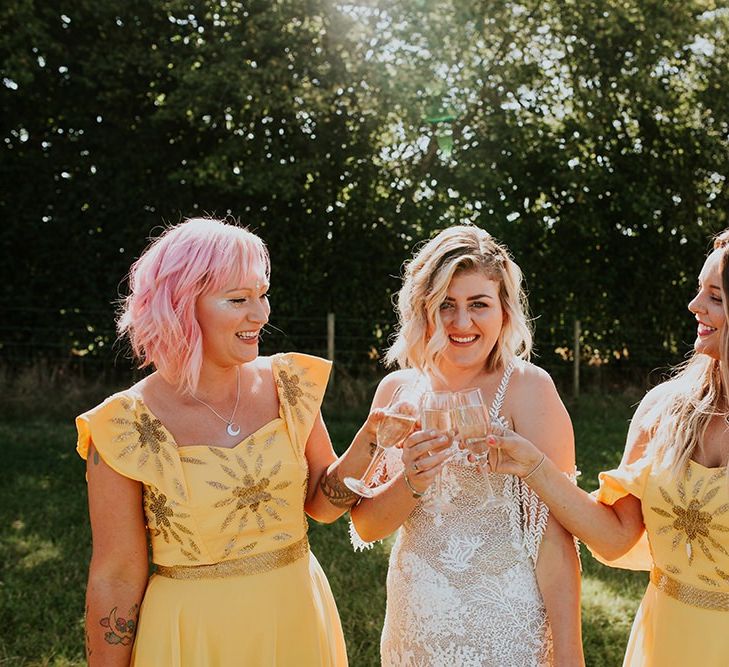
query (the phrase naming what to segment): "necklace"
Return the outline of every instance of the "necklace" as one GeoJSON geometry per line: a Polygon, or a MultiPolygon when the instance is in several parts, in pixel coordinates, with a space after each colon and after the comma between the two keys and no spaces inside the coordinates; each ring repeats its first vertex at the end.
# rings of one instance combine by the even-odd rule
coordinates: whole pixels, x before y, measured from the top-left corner
{"type": "Polygon", "coordinates": [[[226,423],[226,431],[229,436],[234,437],[240,434],[241,429],[239,425],[233,422],[239,403],[240,393],[240,381],[239,368],[236,372],[237,385],[235,405],[229,420],[218,413],[214,408],[204,401],[193,394],[190,395],[197,401],[209,409],[213,414],[226,423]]]}

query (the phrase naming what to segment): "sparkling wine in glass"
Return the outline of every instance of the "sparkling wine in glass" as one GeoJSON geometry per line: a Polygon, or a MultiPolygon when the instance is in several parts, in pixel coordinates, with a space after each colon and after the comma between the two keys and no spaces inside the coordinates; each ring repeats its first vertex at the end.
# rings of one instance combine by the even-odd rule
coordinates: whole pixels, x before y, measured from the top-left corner
{"type": "MultiPolygon", "coordinates": [[[[454,433],[452,415],[454,404],[452,392],[444,391],[429,391],[424,393],[421,402],[421,426],[423,430],[433,430],[452,439],[454,433]]],[[[442,471],[438,471],[434,483],[435,489],[433,503],[435,511],[437,526],[442,522],[442,514],[452,508],[452,504],[445,497],[442,486],[442,471]]]]}
{"type": "Polygon", "coordinates": [[[385,411],[385,415],[377,427],[376,436],[376,449],[371,461],[361,478],[345,477],[343,481],[348,488],[362,497],[370,498],[374,495],[376,488],[372,486],[374,476],[387,448],[396,446],[403,442],[413,430],[416,422],[415,403],[409,401],[409,388],[403,384],[396,390],[385,411]]]}
{"type": "Polygon", "coordinates": [[[487,441],[490,430],[490,425],[487,408],[479,388],[458,391],[455,396],[456,404],[454,411],[455,419],[459,438],[474,457],[484,480],[485,506],[501,505],[505,501],[494,494],[493,488],[489,477],[488,464],[489,449],[487,441]]]}

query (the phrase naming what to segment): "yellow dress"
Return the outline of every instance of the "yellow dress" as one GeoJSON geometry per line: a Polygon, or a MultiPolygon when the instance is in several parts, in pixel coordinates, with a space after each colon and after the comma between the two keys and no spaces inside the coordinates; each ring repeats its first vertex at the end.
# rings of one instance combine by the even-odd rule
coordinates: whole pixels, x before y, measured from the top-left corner
{"type": "Polygon", "coordinates": [[[726,468],[708,468],[691,461],[683,477],[675,478],[668,469],[660,469],[646,459],[601,474],[597,498],[608,505],[629,494],[639,497],[647,533],[626,556],[606,564],[619,567],[650,570],[650,581],[633,624],[623,667],[727,667],[729,663],[729,487],[726,468]]]}
{"type": "Polygon", "coordinates": [[[171,435],[137,395],[122,391],[77,419],[79,454],[85,459],[91,439],[103,460],[121,475],[142,482],[145,515],[156,573],[151,576],[140,611],[132,662],[136,667],[321,666],[341,667],[347,664],[341,624],[326,577],[309,549],[304,502],[309,478],[304,448],[321,403],[331,365],[326,360],[299,354],[274,355],[272,365],[280,403],[279,416],[230,449],[203,445],[177,447],[171,435]]]}

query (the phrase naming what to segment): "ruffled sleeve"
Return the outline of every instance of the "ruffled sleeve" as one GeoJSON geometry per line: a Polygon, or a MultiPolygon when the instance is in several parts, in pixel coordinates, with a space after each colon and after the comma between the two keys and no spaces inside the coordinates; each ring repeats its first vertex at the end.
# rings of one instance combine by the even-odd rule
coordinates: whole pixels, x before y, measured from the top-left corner
{"type": "Polygon", "coordinates": [[[279,397],[281,416],[286,422],[293,445],[300,456],[304,455],[306,444],[321,406],[332,365],[330,361],[318,357],[297,353],[288,353],[272,357],[272,368],[279,397]]]}
{"type": "MultiPolygon", "coordinates": [[[[599,476],[600,486],[593,494],[597,500],[607,505],[613,505],[619,500],[630,494],[642,500],[651,470],[651,461],[647,458],[643,458],[631,464],[622,465],[617,469],[601,472],[599,476]]],[[[591,551],[592,555],[600,562],[608,566],[634,570],[651,570],[653,561],[646,532],[626,554],[612,561],[608,561],[591,551]]]]}
{"type": "Polygon", "coordinates": [[[163,490],[173,498],[183,501],[187,501],[187,492],[176,447],[171,437],[160,422],[134,397],[121,393],[110,397],[98,406],[76,418],[78,437],[76,448],[79,455],[86,460],[91,443],[105,463],[117,473],[126,477],[163,490]]]}

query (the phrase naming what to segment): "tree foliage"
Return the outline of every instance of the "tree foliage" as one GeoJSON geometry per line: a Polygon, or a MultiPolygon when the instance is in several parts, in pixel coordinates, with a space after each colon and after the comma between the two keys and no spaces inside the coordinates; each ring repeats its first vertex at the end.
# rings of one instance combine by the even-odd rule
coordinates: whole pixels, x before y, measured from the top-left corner
{"type": "Polygon", "coordinates": [[[574,318],[582,320],[586,354],[626,364],[625,353],[643,365],[680,353],[691,336],[684,309],[711,234],[726,226],[728,155],[727,95],[729,10],[709,0],[666,3],[655,0],[562,1],[384,0],[347,4],[323,0],[177,1],[110,3],[8,0],[0,11],[1,100],[3,249],[2,305],[17,322],[2,334],[6,353],[22,343],[83,351],[107,341],[113,302],[128,267],[160,225],[197,214],[233,215],[262,235],[273,253],[273,307],[295,346],[312,345],[309,318],[336,311],[339,331],[364,349],[383,347],[392,323],[391,300],[400,266],[418,241],[451,223],[467,220],[483,226],[510,246],[527,277],[542,358],[549,365],[556,348],[568,347],[574,318]]]}

